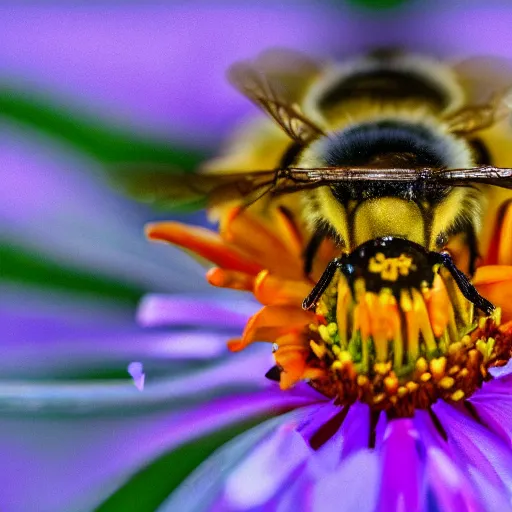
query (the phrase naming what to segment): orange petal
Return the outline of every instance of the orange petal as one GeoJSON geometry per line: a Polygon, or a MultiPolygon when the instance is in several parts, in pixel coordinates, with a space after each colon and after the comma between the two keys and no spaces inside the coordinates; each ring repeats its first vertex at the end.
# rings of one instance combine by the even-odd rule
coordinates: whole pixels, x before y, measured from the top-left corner
{"type": "Polygon", "coordinates": [[[512,201],[508,201],[500,207],[497,215],[496,226],[487,252],[486,261],[487,264],[512,265],[512,201]]]}
{"type": "Polygon", "coordinates": [[[310,351],[306,344],[297,344],[281,345],[280,341],[281,337],[276,340],[276,344],[279,345],[277,352],[275,352],[274,356],[277,362],[283,357],[287,357],[287,354],[294,352],[304,352],[308,354],[310,353],[310,351]]]}
{"type": "Polygon", "coordinates": [[[254,287],[253,292],[258,301],[265,305],[292,305],[300,308],[305,297],[310,293],[312,286],[304,281],[299,281],[287,280],[271,275],[266,269],[258,274],[254,282],[254,287]]]}
{"type": "Polygon", "coordinates": [[[264,268],[268,269],[286,278],[302,277],[302,260],[291,253],[277,236],[261,222],[244,210],[237,208],[231,211],[221,224],[220,232],[223,239],[238,247],[243,251],[248,254],[264,268]]]}
{"type": "Polygon", "coordinates": [[[245,329],[241,340],[237,340],[228,345],[230,350],[237,351],[241,350],[250,344],[255,341],[266,341],[273,342],[285,334],[298,329],[302,329],[315,320],[314,313],[294,307],[286,306],[266,306],[250,318],[245,329]]]}
{"type": "Polygon", "coordinates": [[[286,334],[280,337],[275,341],[278,346],[278,351],[282,353],[287,350],[291,348],[298,349],[306,349],[309,353],[309,344],[308,337],[301,331],[294,331],[286,334]]]}
{"type": "Polygon", "coordinates": [[[254,342],[268,342],[273,343],[285,332],[284,328],[272,326],[274,327],[260,327],[251,329],[248,334],[244,334],[240,339],[229,340],[227,344],[230,351],[237,352],[243,350],[249,345],[254,342]]]}
{"type": "Polygon", "coordinates": [[[274,355],[275,360],[278,365],[284,369],[290,368],[290,366],[294,365],[296,361],[300,361],[301,365],[300,374],[304,370],[305,364],[306,359],[309,354],[309,351],[301,347],[297,349],[281,350],[283,351],[278,350],[274,355]]]}
{"type": "Polygon", "coordinates": [[[278,349],[274,354],[275,361],[282,369],[280,384],[283,389],[289,388],[299,380],[303,378],[303,374],[306,367],[306,363],[310,350],[308,344],[307,337],[300,333],[290,333],[278,338],[276,342],[278,349]]]}
{"type": "Polygon", "coordinates": [[[493,265],[491,266],[484,266],[477,269],[473,283],[480,294],[502,309],[502,319],[504,323],[512,319],[512,266],[493,265]]]}
{"type": "Polygon", "coordinates": [[[244,349],[246,346],[241,338],[235,338],[227,341],[227,346],[230,351],[234,352],[238,352],[244,349]]]}
{"type": "Polygon", "coordinates": [[[302,373],[300,376],[295,372],[288,372],[282,371],[280,377],[280,382],[279,382],[281,390],[287,390],[291,388],[301,380],[302,373]]]}
{"type": "Polygon", "coordinates": [[[325,376],[325,371],[321,369],[317,368],[311,368],[307,367],[304,372],[302,378],[305,379],[317,379],[322,377],[325,376]]]}
{"type": "Polygon", "coordinates": [[[147,235],[150,239],[166,241],[184,248],[221,267],[226,269],[239,271],[249,274],[255,275],[263,268],[248,258],[243,252],[228,245],[216,233],[203,227],[191,226],[175,222],[163,222],[149,225],[146,228],[147,235]]]}
{"type": "Polygon", "coordinates": [[[280,385],[282,389],[288,389],[302,379],[306,366],[306,359],[307,355],[299,352],[293,352],[279,362],[276,360],[282,369],[282,372],[280,378],[280,385]]]}
{"type": "Polygon", "coordinates": [[[255,279],[253,275],[241,272],[221,269],[221,268],[216,267],[209,270],[206,275],[207,282],[213,286],[238,290],[249,291],[253,291],[255,279]]]}
{"type": "Polygon", "coordinates": [[[450,318],[451,306],[450,300],[443,280],[439,274],[435,276],[432,289],[427,292],[428,294],[426,300],[428,312],[434,335],[439,338],[443,333],[447,327],[450,318]]]}

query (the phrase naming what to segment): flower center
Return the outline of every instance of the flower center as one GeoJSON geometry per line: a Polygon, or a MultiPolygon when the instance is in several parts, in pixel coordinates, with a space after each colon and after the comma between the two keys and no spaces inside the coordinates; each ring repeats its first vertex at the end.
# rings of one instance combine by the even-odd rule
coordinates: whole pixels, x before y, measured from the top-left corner
{"type": "Polygon", "coordinates": [[[357,255],[356,263],[348,274],[338,271],[330,285],[318,302],[315,311],[319,323],[309,325],[310,349],[308,367],[318,370],[310,382],[319,391],[333,398],[342,406],[359,400],[378,410],[386,410],[390,416],[412,416],[416,408],[426,409],[439,398],[449,401],[459,401],[470,396],[486,380],[490,380],[489,368],[505,364],[510,357],[512,346],[512,327],[500,325],[500,311],[496,310],[491,316],[475,316],[472,304],[464,298],[448,271],[437,264],[432,265],[426,253],[399,244],[395,247],[388,246],[385,252],[376,248],[357,255]]]}

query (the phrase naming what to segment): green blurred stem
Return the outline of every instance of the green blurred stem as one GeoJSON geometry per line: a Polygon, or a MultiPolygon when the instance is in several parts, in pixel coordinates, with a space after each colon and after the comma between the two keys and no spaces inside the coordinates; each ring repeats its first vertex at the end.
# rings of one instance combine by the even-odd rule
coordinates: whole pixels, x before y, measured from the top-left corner
{"type": "Polygon", "coordinates": [[[77,293],[94,298],[111,300],[124,303],[128,306],[135,306],[138,302],[144,291],[133,286],[81,270],[76,270],[48,260],[37,254],[15,246],[0,242],[0,282],[33,286],[48,292],[55,291],[77,293]]]}
{"type": "Polygon", "coordinates": [[[185,171],[192,171],[206,157],[203,153],[192,148],[188,148],[181,144],[175,144],[156,141],[133,134],[115,125],[110,125],[91,116],[57,104],[57,100],[47,98],[42,93],[21,91],[7,84],[0,84],[0,116],[12,120],[30,127],[69,145],[76,150],[89,155],[105,164],[128,163],[151,163],[168,164],[185,171]]]}
{"type": "Polygon", "coordinates": [[[347,3],[351,5],[365,10],[369,10],[374,9],[376,10],[393,9],[412,3],[416,0],[337,0],[337,3],[347,3]]]}

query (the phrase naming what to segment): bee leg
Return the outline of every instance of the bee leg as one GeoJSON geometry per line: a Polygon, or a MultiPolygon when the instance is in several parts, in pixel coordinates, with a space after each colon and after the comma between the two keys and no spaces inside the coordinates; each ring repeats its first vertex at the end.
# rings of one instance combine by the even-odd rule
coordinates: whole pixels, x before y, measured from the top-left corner
{"type": "Polygon", "coordinates": [[[318,229],[313,235],[306,246],[303,253],[304,265],[304,273],[306,277],[309,277],[312,271],[314,259],[322,243],[326,239],[326,234],[322,231],[318,229]]]}
{"type": "Polygon", "coordinates": [[[331,282],[337,269],[343,266],[343,257],[333,259],[328,265],[322,275],[320,279],[308,296],[304,300],[301,307],[305,310],[309,310],[313,309],[316,305],[319,299],[323,294],[331,282]]]}
{"type": "Polygon", "coordinates": [[[471,283],[465,274],[456,267],[451,257],[448,253],[438,253],[439,259],[443,266],[448,269],[465,298],[471,302],[479,309],[489,316],[495,309],[495,306],[490,302],[479,294],[475,287],[471,283]]]}

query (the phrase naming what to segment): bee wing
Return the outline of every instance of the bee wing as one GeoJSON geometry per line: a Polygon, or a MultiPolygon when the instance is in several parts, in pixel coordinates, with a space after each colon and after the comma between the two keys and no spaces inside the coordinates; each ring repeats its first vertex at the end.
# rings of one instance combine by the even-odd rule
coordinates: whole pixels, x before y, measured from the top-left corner
{"type": "Polygon", "coordinates": [[[499,121],[511,116],[512,110],[512,60],[498,57],[476,57],[457,63],[453,68],[466,94],[466,106],[445,118],[450,132],[462,135],[470,134],[490,127],[499,121]]]}
{"type": "Polygon", "coordinates": [[[432,170],[432,179],[451,186],[466,186],[471,183],[477,183],[491,185],[512,190],[512,168],[501,168],[490,166],[482,166],[480,167],[461,169],[442,169],[432,170]]]}
{"type": "Polygon", "coordinates": [[[496,93],[487,104],[464,107],[453,114],[444,119],[450,132],[459,135],[468,135],[489,128],[498,122],[511,116],[512,110],[512,87],[511,87],[496,93]]]}
{"type": "Polygon", "coordinates": [[[293,191],[332,185],[347,182],[386,182],[405,183],[424,182],[428,187],[428,183],[450,186],[467,186],[473,183],[486,184],[508,189],[512,189],[512,168],[501,168],[490,166],[477,167],[461,169],[433,168],[418,168],[414,169],[400,168],[385,169],[356,167],[352,168],[337,168],[333,167],[312,169],[304,169],[292,168],[280,171],[284,179],[279,180],[270,194],[277,195],[293,191]]]}
{"type": "Polygon", "coordinates": [[[128,193],[140,200],[167,209],[192,210],[214,205],[233,200],[237,200],[248,206],[264,196],[277,197],[295,192],[343,183],[354,182],[366,183],[371,182],[394,182],[411,183],[418,182],[455,186],[469,186],[472,182],[512,189],[512,168],[501,168],[486,166],[462,169],[428,168],[409,169],[405,168],[384,169],[356,167],[290,168],[272,170],[232,173],[215,172],[201,173],[185,173],[169,172],[169,167],[157,168],[153,167],[144,170],[138,167],[132,173],[128,167],[123,173],[117,173],[121,178],[117,179],[128,193]]]}
{"type": "MultiPolygon", "coordinates": [[[[323,130],[302,113],[297,102],[300,98],[300,87],[294,87],[290,77],[293,73],[280,72],[278,62],[284,62],[284,55],[270,54],[266,53],[259,60],[239,62],[233,65],[228,71],[228,77],[232,85],[272,117],[291,138],[300,143],[305,143],[323,134],[323,130]]],[[[299,60],[298,69],[307,65],[299,60]]]]}
{"type": "Polygon", "coordinates": [[[309,57],[297,51],[284,48],[272,48],[261,53],[253,63],[261,73],[265,75],[267,81],[276,84],[280,89],[288,104],[299,104],[303,99],[313,81],[319,77],[323,70],[324,65],[309,57]]]}
{"type": "Polygon", "coordinates": [[[168,166],[136,166],[127,165],[117,168],[115,173],[112,173],[113,181],[131,196],[143,202],[149,203],[160,208],[182,211],[194,210],[232,200],[253,201],[266,191],[273,187],[276,180],[276,171],[245,172],[235,173],[212,172],[204,173],[189,173],[181,172],[168,166]]]}
{"type": "Polygon", "coordinates": [[[467,103],[475,105],[488,103],[493,96],[499,91],[509,88],[512,83],[512,60],[508,58],[493,56],[477,56],[457,62],[451,66],[464,90],[467,103]]]}

